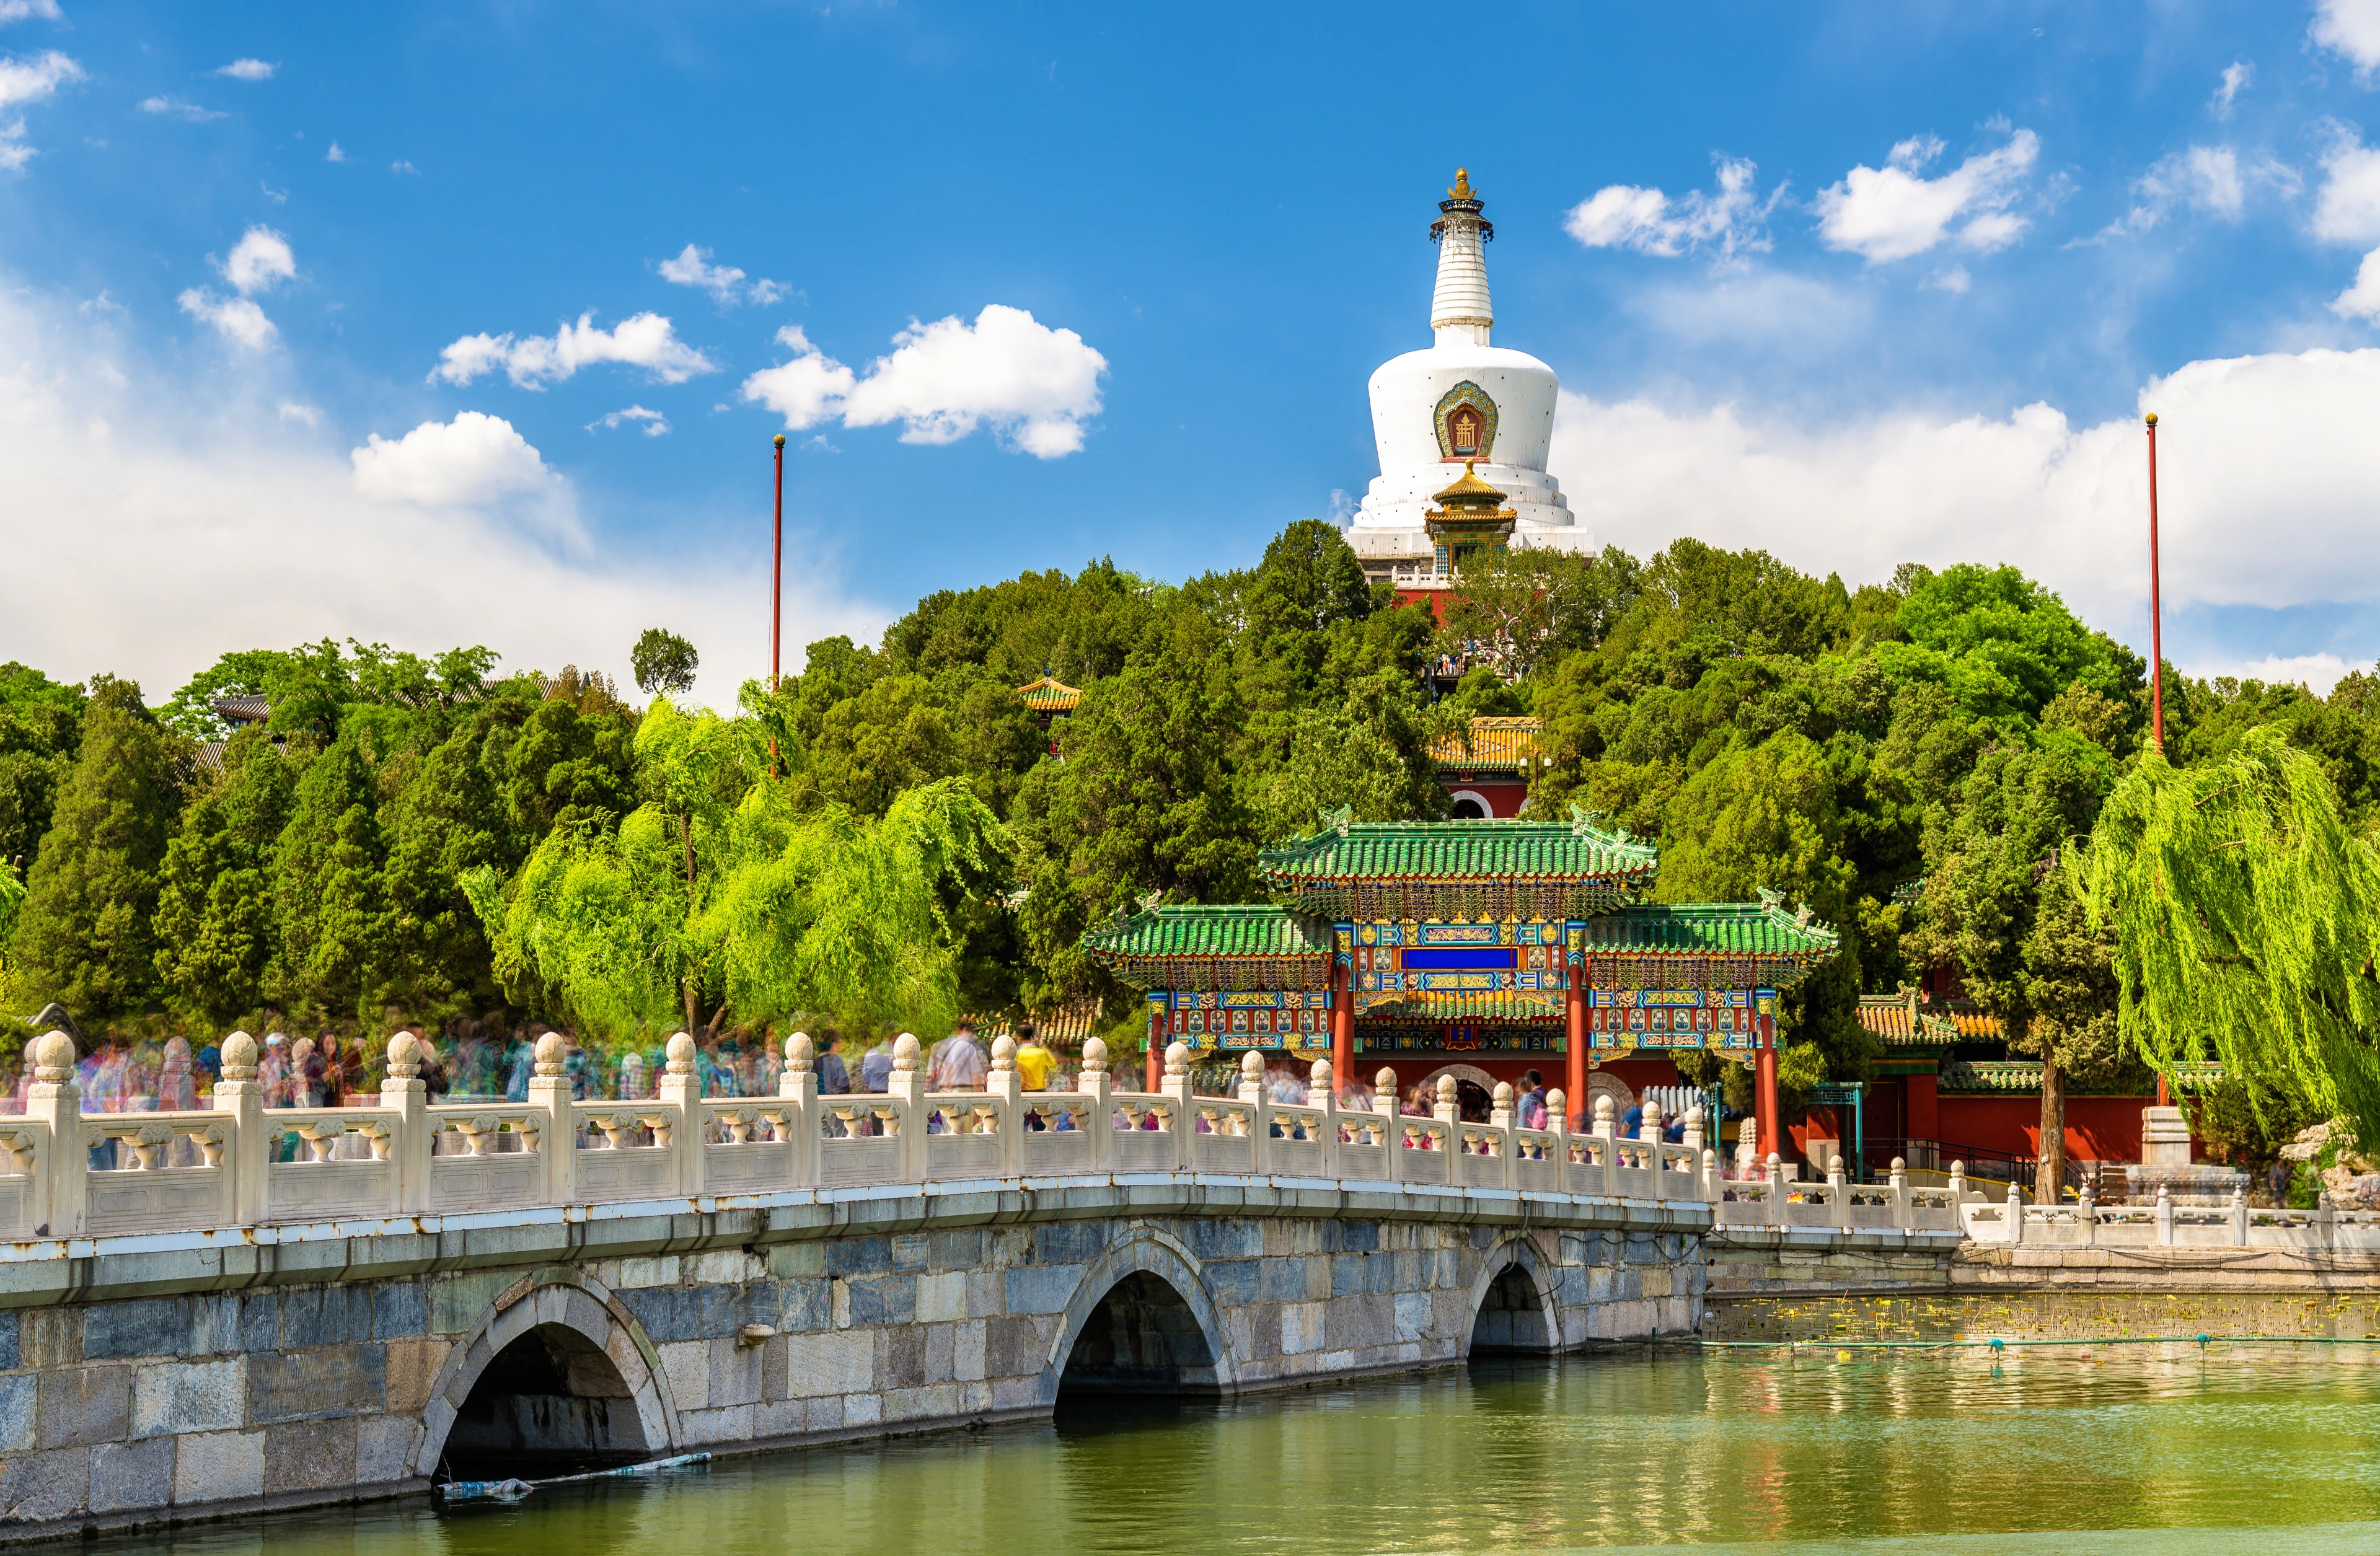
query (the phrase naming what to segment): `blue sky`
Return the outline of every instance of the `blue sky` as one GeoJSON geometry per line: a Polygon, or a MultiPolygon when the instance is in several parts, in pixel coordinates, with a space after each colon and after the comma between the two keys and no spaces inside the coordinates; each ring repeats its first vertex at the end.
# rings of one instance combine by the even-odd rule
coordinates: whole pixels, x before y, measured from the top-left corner
{"type": "Polygon", "coordinates": [[[636,629],[670,624],[703,648],[708,695],[764,666],[769,436],[788,425],[789,638],[875,628],[923,592],[1101,556],[1159,577],[1249,563],[1283,522],[1344,511],[1375,473],[1363,385],[1380,359],[1426,343],[1434,201],[1462,163],[1487,196],[1499,341],[1542,356],[1564,379],[1554,469],[1597,536],[1644,554],[1685,532],[1864,580],[1904,560],[2012,562],[2055,585],[2096,622],[2145,644],[2137,417],[2152,383],[2166,404],[2168,654],[2190,666],[2328,675],[2380,654],[2373,568],[2380,262],[2359,298],[2358,265],[2380,239],[2380,5],[1482,6],[1455,39],[1444,6],[1121,7],[968,5],[214,6],[0,0],[0,541],[18,558],[0,651],[72,676],[114,667],[166,689],[225,648],[348,633],[419,648],[487,640],[515,663],[624,665],[636,629]]]}

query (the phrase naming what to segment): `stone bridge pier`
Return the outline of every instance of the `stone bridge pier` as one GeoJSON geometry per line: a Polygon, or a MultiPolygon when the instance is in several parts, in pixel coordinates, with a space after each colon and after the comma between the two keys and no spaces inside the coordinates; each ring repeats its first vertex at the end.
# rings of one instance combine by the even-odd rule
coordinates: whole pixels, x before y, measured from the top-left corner
{"type": "Polygon", "coordinates": [[[519,1475],[696,1451],[745,1452],[1049,1415],[1062,1395],[1119,1391],[1223,1394],[1454,1364],[1479,1351],[1545,1351],[1694,1331],[1701,1318],[1706,1203],[1600,1200],[1463,1188],[1361,1188],[1176,1174],[1131,1179],[804,1191],[759,1197],[15,1245],[0,1256],[0,1538],[24,1538],[421,1490],[434,1478],[519,1475]]]}

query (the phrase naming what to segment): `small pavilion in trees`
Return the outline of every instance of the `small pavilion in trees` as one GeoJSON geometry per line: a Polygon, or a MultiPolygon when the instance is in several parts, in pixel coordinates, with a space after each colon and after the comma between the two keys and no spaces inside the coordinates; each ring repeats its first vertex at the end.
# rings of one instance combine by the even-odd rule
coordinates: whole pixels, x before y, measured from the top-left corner
{"type": "Polygon", "coordinates": [[[1768,892],[1755,904],[1654,904],[1658,849],[1574,808],[1567,823],[1496,820],[1367,823],[1328,813],[1318,831],[1260,853],[1261,871],[1282,905],[1146,905],[1087,933],[1085,948],[1147,999],[1151,1089],[1166,1046],[1179,1040],[1196,1053],[1251,1049],[1330,1056],[1342,1084],[1358,1076],[1358,1063],[1414,1066],[1410,1079],[1456,1065],[1488,1080],[1515,1080],[1530,1067],[1561,1079],[1574,1122],[1588,1118],[1591,1070],[1628,1057],[1655,1060],[1674,1084],[1670,1050],[1717,1050],[1755,1067],[1762,1149],[1778,1138],[1774,1021],[1778,997],[1837,953],[1839,934],[1768,892]]]}

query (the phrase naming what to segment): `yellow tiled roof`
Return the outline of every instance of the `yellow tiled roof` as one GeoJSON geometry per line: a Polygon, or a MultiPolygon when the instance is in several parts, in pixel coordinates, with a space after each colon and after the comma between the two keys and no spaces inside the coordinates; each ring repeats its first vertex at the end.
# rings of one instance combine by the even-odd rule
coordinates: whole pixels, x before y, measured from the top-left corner
{"type": "Polygon", "coordinates": [[[1864,1029],[1889,1044],[1935,1043],[1949,1040],[1997,1040],[2005,1036],[1999,1018],[1963,1002],[1915,1006],[1920,1024],[1947,1022],[1955,1029],[1951,1034],[1912,1030],[1911,1003],[1901,996],[1862,996],[1857,1015],[1864,1029]]]}
{"type": "Polygon", "coordinates": [[[1529,765],[1539,755],[1542,721],[1533,717],[1481,717],[1471,720],[1467,747],[1461,734],[1440,736],[1431,747],[1432,760],[1439,767],[1467,770],[1520,770],[1529,765]]]}
{"type": "Polygon", "coordinates": [[[1062,684],[1046,674],[1019,689],[1018,693],[1031,709],[1038,712],[1072,712],[1078,704],[1082,695],[1080,689],[1062,684]]]}

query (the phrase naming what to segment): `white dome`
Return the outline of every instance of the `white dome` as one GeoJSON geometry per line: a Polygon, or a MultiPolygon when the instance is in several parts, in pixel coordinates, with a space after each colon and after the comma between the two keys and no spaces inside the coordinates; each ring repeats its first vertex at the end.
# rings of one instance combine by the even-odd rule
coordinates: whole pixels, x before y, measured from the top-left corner
{"type": "Polygon", "coordinates": [[[1554,371],[1531,355],[1488,344],[1492,322],[1481,243],[1493,233],[1463,174],[1432,230],[1441,242],[1433,301],[1434,346],[1393,358],[1370,377],[1369,395],[1380,476],[1372,482],[1347,535],[1360,557],[1382,560],[1429,556],[1433,548],[1423,527],[1433,495],[1459,476],[1471,451],[1451,435],[1440,415],[1469,402],[1488,417],[1475,469],[1479,478],[1505,492],[1516,517],[1512,545],[1583,546],[1585,541],[1547,467],[1560,385],[1554,371]]]}

